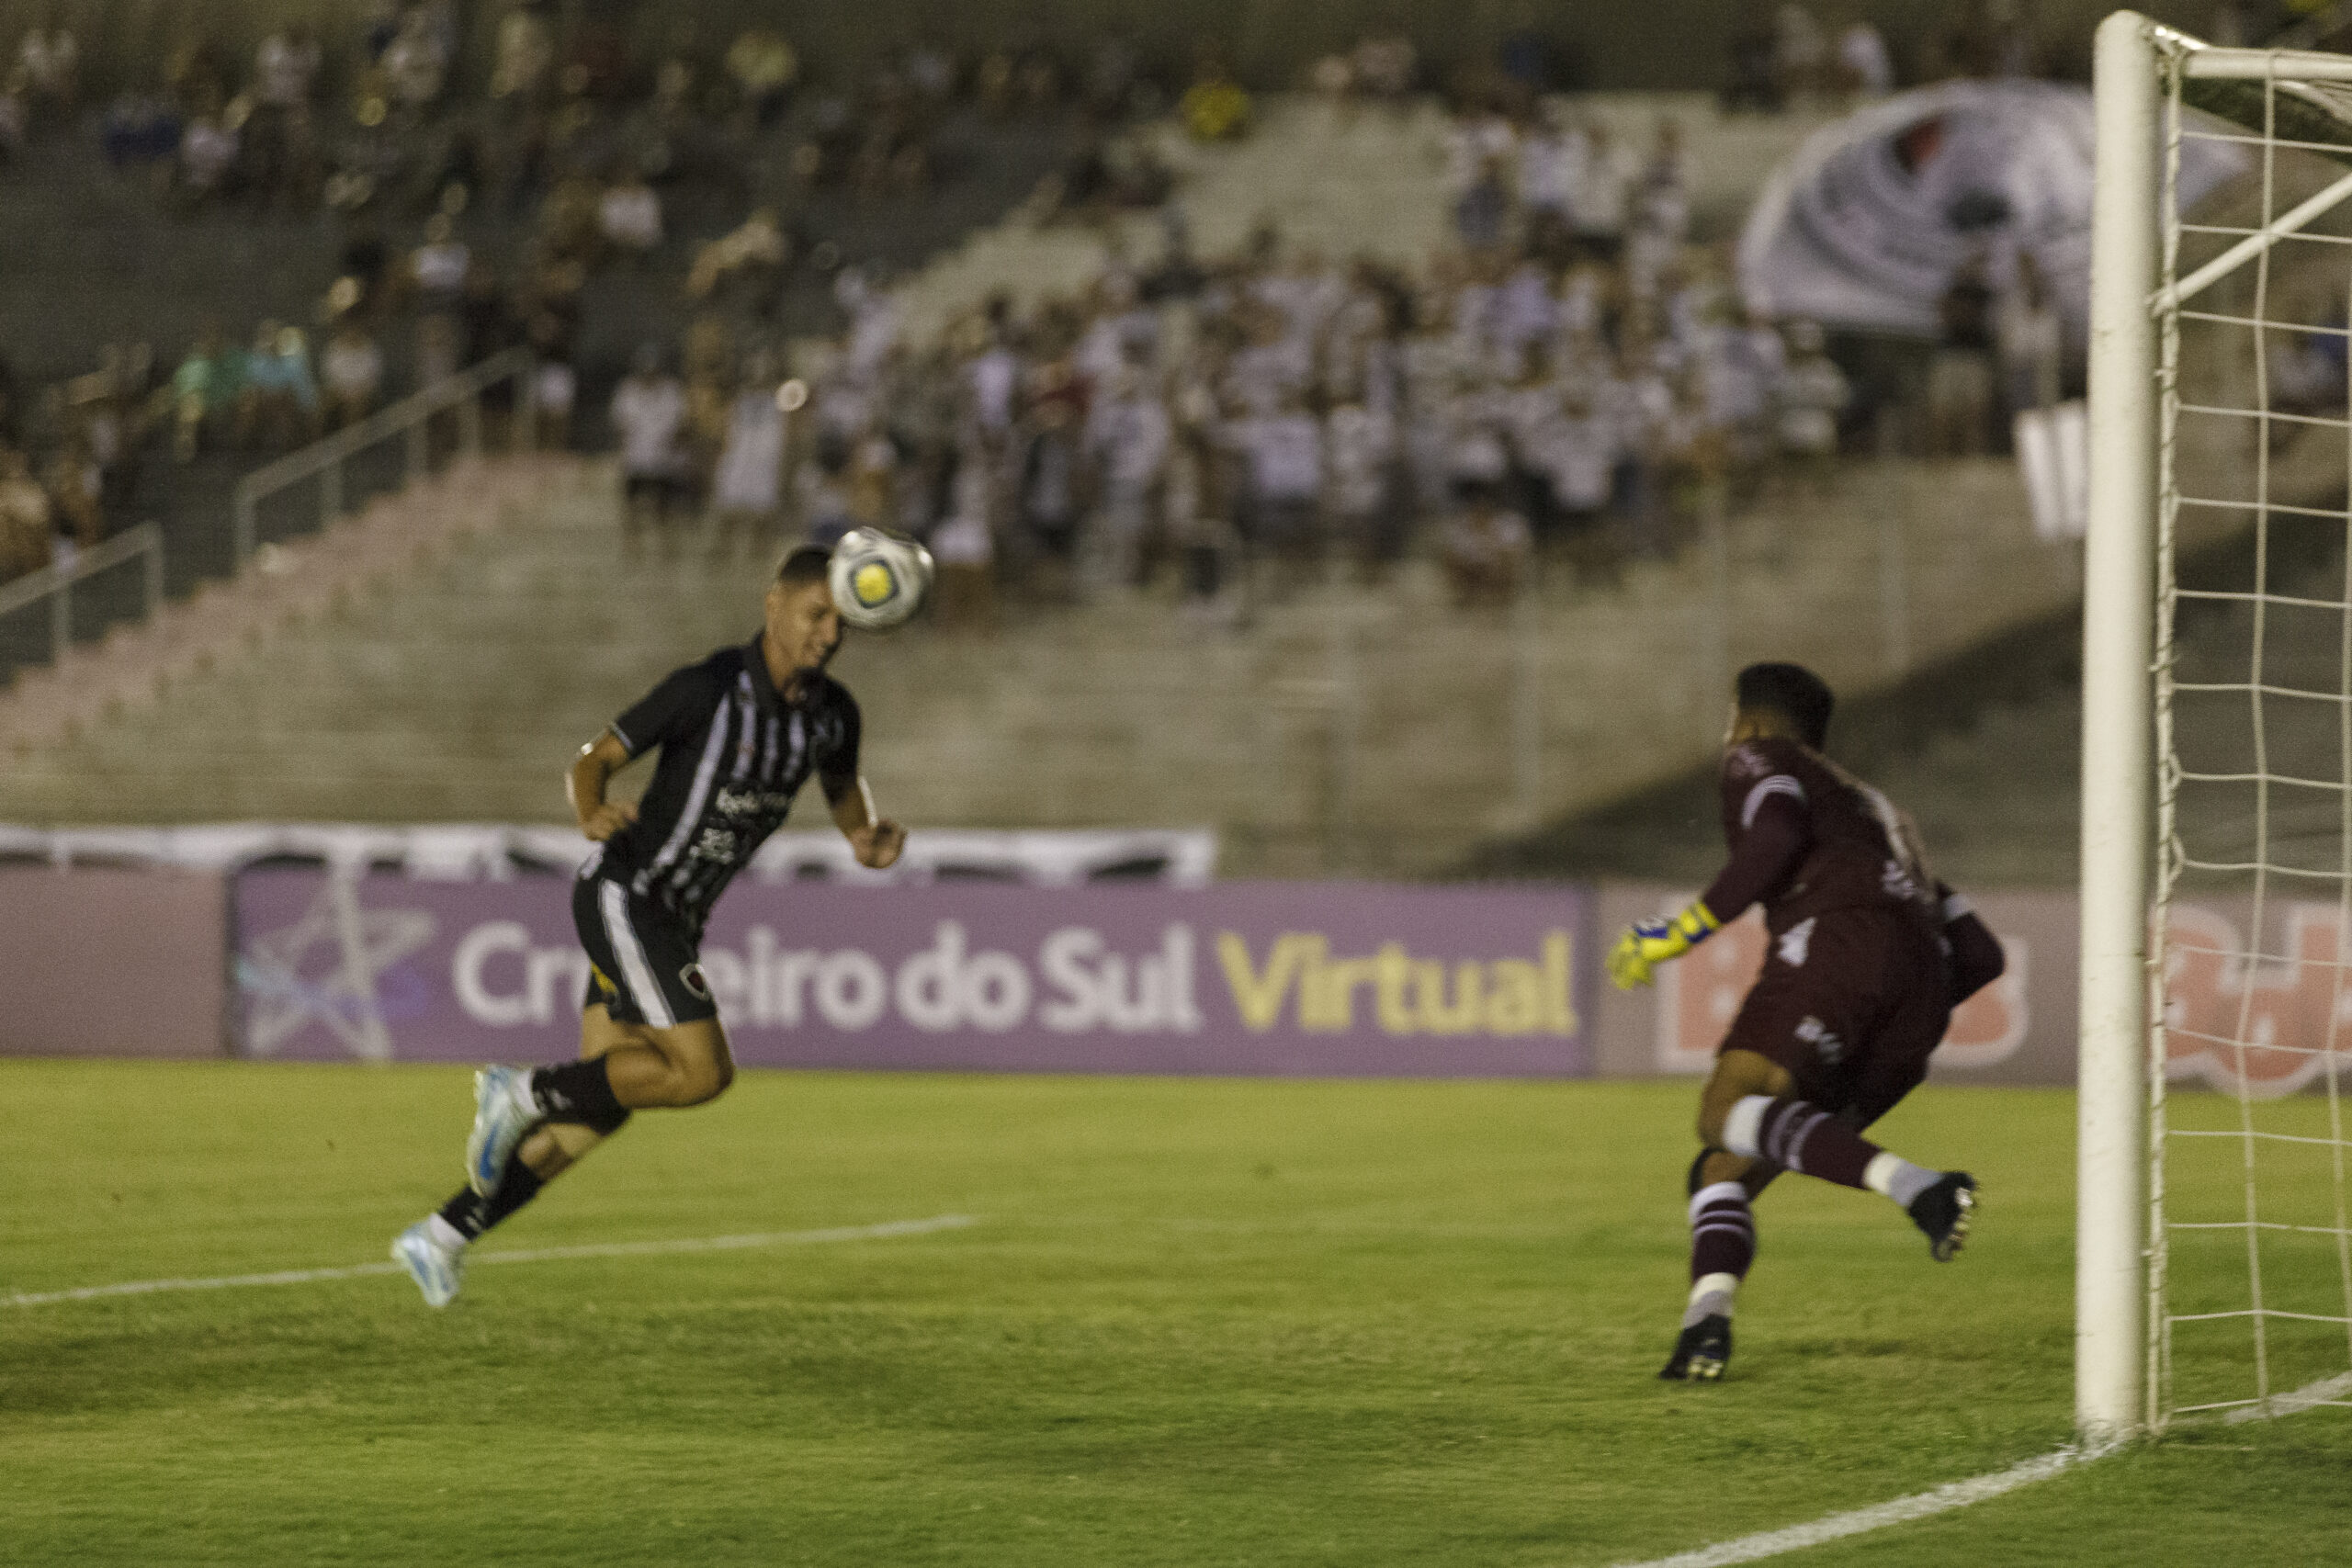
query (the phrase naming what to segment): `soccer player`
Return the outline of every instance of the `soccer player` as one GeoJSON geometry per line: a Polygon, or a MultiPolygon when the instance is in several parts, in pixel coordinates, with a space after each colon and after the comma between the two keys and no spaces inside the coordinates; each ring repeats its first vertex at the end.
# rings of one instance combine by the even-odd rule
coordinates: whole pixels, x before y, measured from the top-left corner
{"type": "Polygon", "coordinates": [[[766,592],[761,635],[673,672],[577,754],[568,793],[583,834],[597,843],[572,887],[574,922],[593,966],[582,1011],[582,1060],[527,1072],[493,1065],[476,1075],[476,1115],[467,1148],[468,1186],[398,1237],[391,1252],[435,1308],[458,1294],[465,1248],[626,1122],[636,1109],[698,1106],[723,1093],[734,1076],[728,1042],[697,958],[702,930],[718,895],[788,814],[798,788],[813,772],[860,863],[884,869],[899,858],[906,830],[876,814],[857,767],[861,717],[850,693],[824,672],[842,639],[842,621],[828,587],[829,550],[806,545],[789,551],[766,592]],[[638,807],[605,800],[606,781],[636,757],[659,749],[655,776],[638,807]]]}
{"type": "Polygon", "coordinates": [[[1913,825],[1885,796],[1821,755],[1835,699],[1821,678],[1793,663],[1758,663],[1741,671],[1722,767],[1723,821],[1731,860],[1701,897],[1672,919],[1636,922],[1609,954],[1611,976],[1622,989],[1650,984],[1656,964],[1681,955],[1757,902],[1764,906],[1770,942],[1765,968],[1734,1020],[1701,1098],[1698,1130],[1702,1150],[1690,1170],[1692,1285],[1679,1337],[1662,1379],[1714,1381],[1729,1359],[1734,1295],[1755,1257],[1754,1198],[1783,1169],[1883,1194],[1910,1214],[1939,1262],[1956,1256],[1967,1236],[1977,1185],[1966,1172],[1924,1169],[1860,1135],[1922,1080],[1954,1006],[2003,972],[2001,945],[1962,898],[1928,875],[1913,825]]]}

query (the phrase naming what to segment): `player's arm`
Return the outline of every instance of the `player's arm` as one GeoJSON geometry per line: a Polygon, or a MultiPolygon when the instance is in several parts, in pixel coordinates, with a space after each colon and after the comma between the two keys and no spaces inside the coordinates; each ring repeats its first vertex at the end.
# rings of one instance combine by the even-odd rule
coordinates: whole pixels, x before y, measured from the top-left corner
{"type": "Polygon", "coordinates": [[[606,801],[605,789],[612,775],[631,760],[631,754],[616,734],[609,729],[581,748],[566,778],[566,794],[583,834],[591,840],[603,842],[638,818],[637,807],[631,804],[606,801]]]}
{"type": "Polygon", "coordinates": [[[1999,977],[2006,970],[2006,954],[2001,943],[1962,896],[1939,882],[1937,886],[1945,938],[1951,951],[1951,1005],[1955,1007],[1999,977]]]}
{"type": "Polygon", "coordinates": [[[820,776],[833,819],[852,846],[859,863],[873,869],[887,869],[899,858],[907,835],[903,825],[876,814],[869,786],[862,776],[854,773],[843,776],[828,773],[820,776]]]}
{"type": "Polygon", "coordinates": [[[605,800],[605,787],[611,776],[636,758],[690,734],[697,716],[707,717],[713,696],[710,673],[706,667],[690,666],[675,671],[609,725],[604,733],[580,749],[566,779],[566,794],[584,835],[593,841],[604,842],[637,819],[637,807],[605,800]]]}
{"type": "Polygon", "coordinates": [[[1638,921],[1627,930],[1609,954],[1608,965],[1612,980],[1623,990],[1651,984],[1657,964],[1680,956],[1753,905],[1783,886],[1803,863],[1812,842],[1810,819],[1800,791],[1764,793],[1732,857],[1701,897],[1670,919],[1638,921]]]}
{"type": "Polygon", "coordinates": [[[820,766],[819,778],[836,824],[851,844],[859,863],[873,869],[886,869],[899,860],[907,836],[903,826],[877,814],[869,786],[857,770],[863,722],[854,703],[844,696],[842,735],[836,750],[820,766]]]}

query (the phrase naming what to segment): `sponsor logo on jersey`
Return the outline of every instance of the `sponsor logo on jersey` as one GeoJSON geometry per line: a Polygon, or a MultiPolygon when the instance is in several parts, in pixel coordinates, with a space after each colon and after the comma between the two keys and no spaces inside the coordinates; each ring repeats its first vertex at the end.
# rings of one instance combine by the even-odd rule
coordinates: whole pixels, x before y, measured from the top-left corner
{"type": "Polygon", "coordinates": [[[794,796],[788,792],[737,788],[730,785],[721,787],[714,797],[714,808],[721,816],[735,818],[766,815],[781,816],[789,811],[794,796]]]}

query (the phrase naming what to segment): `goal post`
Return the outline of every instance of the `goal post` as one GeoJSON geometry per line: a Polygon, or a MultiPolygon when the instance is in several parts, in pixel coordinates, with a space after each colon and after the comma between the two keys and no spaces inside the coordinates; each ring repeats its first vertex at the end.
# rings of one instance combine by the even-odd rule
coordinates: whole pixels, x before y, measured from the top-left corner
{"type": "Polygon", "coordinates": [[[2214,48],[2128,11],[2102,22],[2095,47],[2080,846],[2075,1418],[2083,1440],[2101,1444],[2188,1420],[2256,1418],[2352,1400],[2352,55],[2214,48]]]}
{"type": "Polygon", "coordinates": [[[2156,326],[2150,304],[2157,277],[2159,60],[2154,24],[2133,12],[2116,12],[2098,27],[2094,61],[2096,136],[2088,360],[2088,509],[2086,538],[2081,791],[2075,1374],[2075,1423],[2086,1441],[2109,1441],[2143,1428],[2146,1382],[2144,1252],[2149,1221],[2143,1205],[2149,1036],[2153,662],[2156,514],[2156,326]]]}

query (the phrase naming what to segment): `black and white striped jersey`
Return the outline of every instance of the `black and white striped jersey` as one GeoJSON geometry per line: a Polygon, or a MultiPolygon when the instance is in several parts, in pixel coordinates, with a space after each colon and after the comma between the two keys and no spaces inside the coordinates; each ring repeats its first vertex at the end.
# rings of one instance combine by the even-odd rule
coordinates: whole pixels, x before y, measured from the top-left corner
{"type": "Polygon", "coordinates": [[[787,701],[775,688],[756,637],[747,645],[719,649],[702,662],[677,670],[610,726],[632,758],[658,747],[660,759],[635,822],[614,835],[582,874],[608,876],[666,908],[698,933],[721,891],[768,836],[785,822],[798,789],[813,773],[820,777],[830,801],[856,785],[860,714],[847,689],[822,673],[803,676],[797,699],[787,701]]]}

